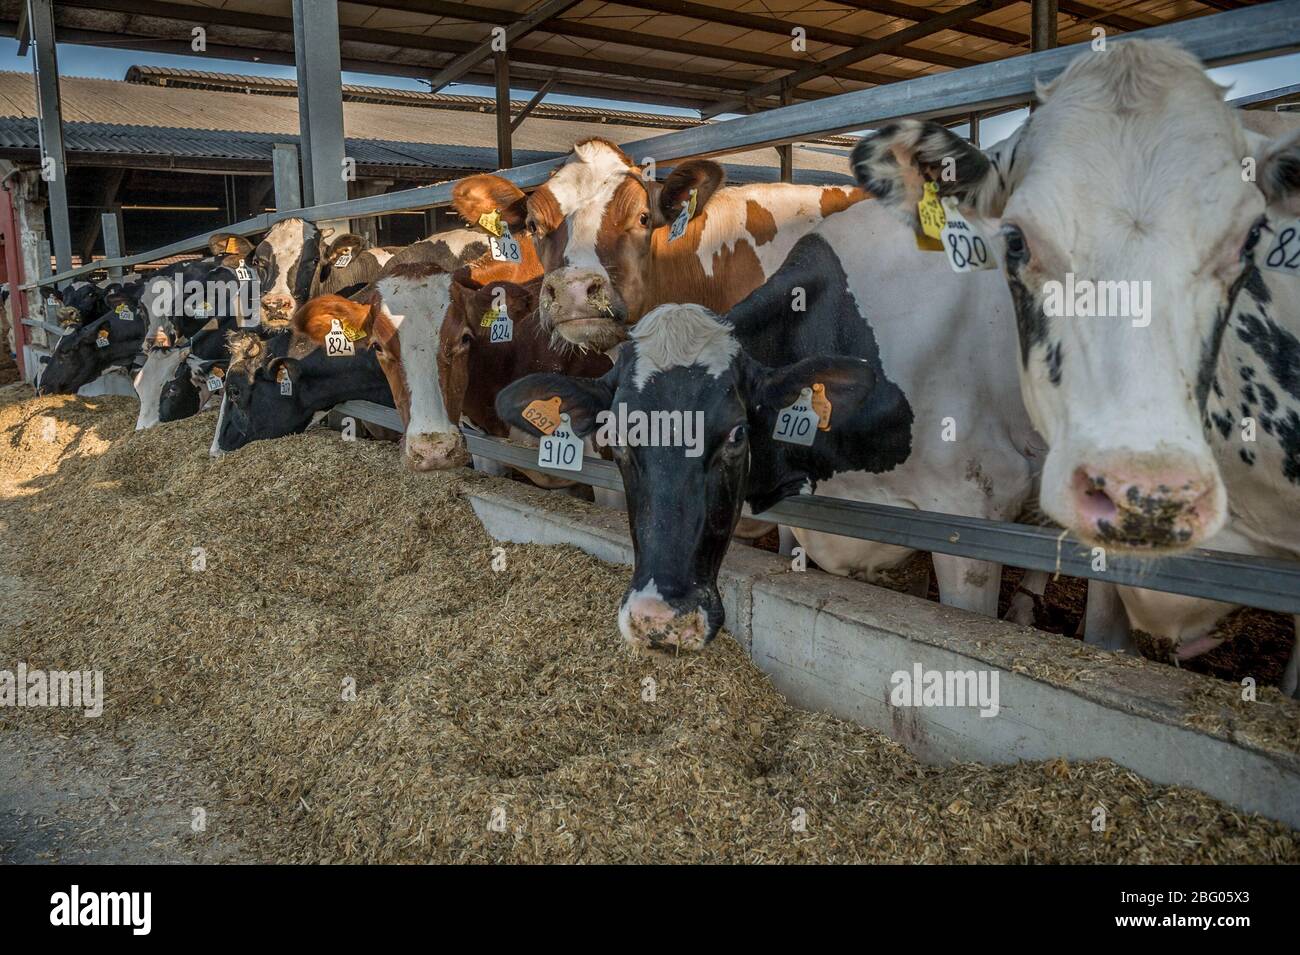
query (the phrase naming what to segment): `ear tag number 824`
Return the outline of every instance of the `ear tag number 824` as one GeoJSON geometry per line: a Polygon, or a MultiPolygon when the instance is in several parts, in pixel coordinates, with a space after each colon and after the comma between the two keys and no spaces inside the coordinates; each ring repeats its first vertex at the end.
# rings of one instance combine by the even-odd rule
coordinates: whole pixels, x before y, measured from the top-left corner
{"type": "Polygon", "coordinates": [[[804,388],[793,404],[778,411],[773,438],[780,441],[805,446],[812,446],[817,432],[820,418],[812,406],[812,389],[804,388]]]}
{"type": "Polygon", "coordinates": [[[583,443],[573,432],[569,416],[563,412],[560,416],[560,424],[549,434],[542,437],[538,451],[538,465],[563,470],[581,471],[583,464],[583,443]]]}
{"type": "Polygon", "coordinates": [[[331,330],[325,335],[326,352],[328,357],[351,356],[355,354],[355,346],[345,333],[339,319],[332,319],[331,330]]]}

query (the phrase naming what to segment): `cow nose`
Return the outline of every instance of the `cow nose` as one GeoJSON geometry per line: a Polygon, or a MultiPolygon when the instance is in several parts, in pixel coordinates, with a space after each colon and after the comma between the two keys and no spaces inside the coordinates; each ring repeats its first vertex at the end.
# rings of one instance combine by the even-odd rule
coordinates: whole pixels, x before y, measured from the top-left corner
{"type": "Polygon", "coordinates": [[[607,277],[594,271],[563,270],[548,277],[543,287],[542,300],[544,306],[555,310],[554,320],[558,322],[573,318],[611,315],[611,296],[607,277]]]}
{"type": "Polygon", "coordinates": [[[627,642],[636,646],[654,646],[697,651],[702,648],[710,636],[707,618],[702,608],[697,607],[686,612],[678,611],[657,595],[635,594],[625,601],[619,619],[621,634],[627,642]]]}
{"type": "Polygon", "coordinates": [[[442,470],[467,465],[470,458],[463,435],[458,431],[445,434],[426,434],[406,435],[403,444],[406,463],[416,471],[442,470]]]}
{"type": "Polygon", "coordinates": [[[275,294],[266,294],[261,299],[261,305],[264,310],[274,317],[281,317],[292,310],[294,306],[294,299],[290,296],[275,294]]]}
{"type": "Polygon", "coordinates": [[[1222,519],[1223,506],[1221,485],[1217,477],[1190,463],[1151,461],[1137,458],[1101,466],[1084,464],[1075,469],[1070,486],[1079,531],[1086,537],[1135,549],[1157,549],[1194,546],[1216,530],[1222,519]]]}

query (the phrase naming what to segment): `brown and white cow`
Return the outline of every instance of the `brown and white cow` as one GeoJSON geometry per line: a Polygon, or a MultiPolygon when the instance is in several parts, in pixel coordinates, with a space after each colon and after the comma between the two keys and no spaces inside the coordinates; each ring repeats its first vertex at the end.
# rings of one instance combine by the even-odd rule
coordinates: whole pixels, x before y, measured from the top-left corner
{"type": "Polygon", "coordinates": [[[463,180],[453,196],[453,205],[468,222],[478,222],[481,215],[497,211],[514,232],[530,234],[545,272],[539,309],[543,321],[570,342],[603,352],[626,337],[626,328],[655,306],[666,303],[696,303],[722,314],[764,282],[780,266],[796,241],[828,216],[867,198],[861,189],[794,185],[778,183],[723,187],[723,167],[707,159],[678,163],[662,184],[646,177],[630,156],[608,140],[592,138],[577,143],[567,161],[530,197],[501,177],[486,175],[463,180]],[[674,239],[673,221],[694,205],[683,232],[674,239]]]}

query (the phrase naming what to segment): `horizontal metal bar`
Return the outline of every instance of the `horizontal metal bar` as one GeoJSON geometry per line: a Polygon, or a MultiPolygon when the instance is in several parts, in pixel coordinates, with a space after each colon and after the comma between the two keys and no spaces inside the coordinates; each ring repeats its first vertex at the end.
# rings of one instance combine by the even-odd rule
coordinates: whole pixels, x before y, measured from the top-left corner
{"type": "Polygon", "coordinates": [[[335,406],[334,410],[344,415],[350,416],[400,433],[404,431],[404,425],[396,409],[367,401],[357,400],[345,402],[335,406]]]}
{"type": "MultiPolygon", "coordinates": [[[[813,495],[788,498],[754,518],[816,531],[962,557],[992,561],[1009,566],[1217,600],[1291,614],[1300,613],[1300,562],[1197,549],[1184,555],[1155,558],[1106,553],[1105,570],[1094,570],[1092,547],[1055,529],[980,519],[813,495]]],[[[616,491],[624,489],[617,467],[610,462],[586,456],[580,473],[538,466],[536,449],[513,445],[496,438],[467,433],[466,438],[470,453],[516,467],[522,467],[616,491]]]]}
{"type": "Polygon", "coordinates": [[[61,336],[66,331],[63,327],[37,319],[26,318],[21,320],[21,324],[30,327],[41,328],[61,336]]]}
{"type": "MultiPolygon", "coordinates": [[[[621,147],[637,161],[652,156],[660,166],[682,159],[718,155],[866,128],[881,121],[907,116],[921,118],[960,114],[1026,102],[1032,97],[1036,84],[1057,75],[1086,45],[1076,44],[803,103],[649,138],[621,147]]],[[[1300,0],[1277,1],[1147,29],[1107,40],[1119,44],[1135,37],[1177,40],[1208,64],[1223,64],[1300,48],[1300,0]]],[[[215,232],[233,232],[243,235],[264,231],[277,221],[294,216],[318,222],[426,209],[449,204],[455,181],[306,208],[265,214],[146,253],[84,265],[22,286],[26,289],[67,281],[101,268],[132,266],[203,247],[215,232]]],[[[496,172],[524,189],[542,184],[565,157],[496,172]]]]}

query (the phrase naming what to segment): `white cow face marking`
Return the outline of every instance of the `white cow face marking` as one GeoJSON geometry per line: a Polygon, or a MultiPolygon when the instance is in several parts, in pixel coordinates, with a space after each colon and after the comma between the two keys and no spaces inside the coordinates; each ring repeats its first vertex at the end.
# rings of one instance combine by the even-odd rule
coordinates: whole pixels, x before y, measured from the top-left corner
{"type": "Polygon", "coordinates": [[[424,276],[393,276],[379,281],[372,336],[380,362],[405,421],[404,454],[407,464],[420,471],[464,465],[469,460],[458,424],[450,420],[444,399],[437,359],[442,325],[451,303],[450,276],[443,272],[424,276]]]}
{"type": "Polygon", "coordinates": [[[170,348],[154,348],[149,351],[144,364],[134,379],[134,385],[140,401],[140,405],[136,427],[137,431],[149,429],[160,423],[160,402],[164,387],[173,379],[180,365],[189,355],[189,348],[174,347],[170,348]]]}
{"type": "Polygon", "coordinates": [[[1197,546],[1220,529],[1227,515],[1224,484],[1202,429],[1202,413],[1229,309],[1250,270],[1245,257],[1266,206],[1262,192],[1241,173],[1250,145],[1236,117],[1194,57],[1168,43],[1130,40],[1104,53],[1082,55],[1040,95],[1041,104],[1017,135],[983,154],[938,126],[910,121],[890,125],[855,149],[854,166],[861,183],[913,217],[924,179],[934,181],[982,231],[1002,261],[1017,312],[1022,393],[1033,422],[1051,446],[1042,475],[1041,506],[1046,513],[1085,539],[1119,549],[1166,550],[1197,546]]]}
{"type": "Polygon", "coordinates": [[[255,249],[254,263],[257,269],[262,291],[261,303],[266,320],[273,322],[288,321],[295,308],[306,302],[320,265],[320,232],[314,225],[301,219],[291,218],[275,223],[255,249]]]}

